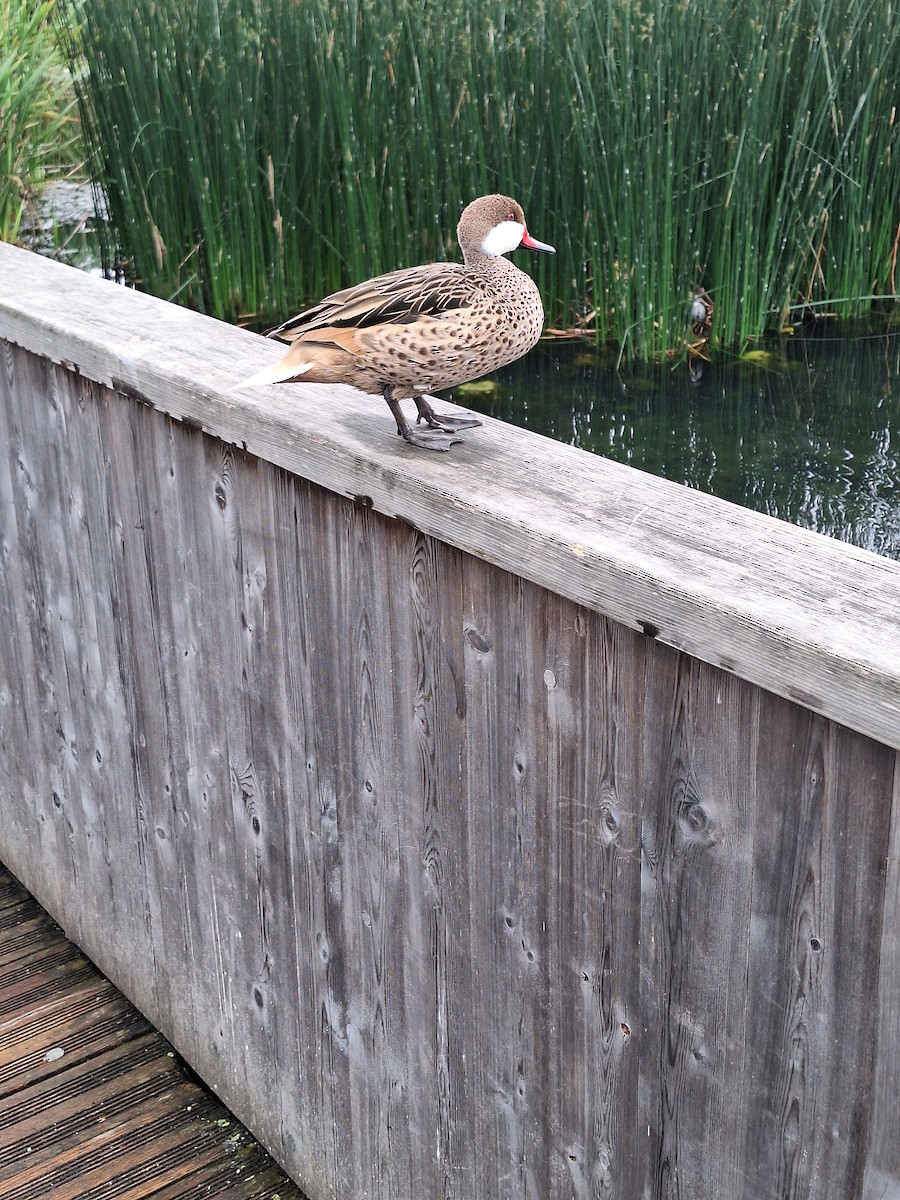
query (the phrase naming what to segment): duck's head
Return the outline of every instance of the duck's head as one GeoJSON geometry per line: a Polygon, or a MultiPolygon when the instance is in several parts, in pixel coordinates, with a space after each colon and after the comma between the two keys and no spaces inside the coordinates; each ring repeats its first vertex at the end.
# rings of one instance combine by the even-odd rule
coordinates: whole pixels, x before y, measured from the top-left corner
{"type": "Polygon", "coordinates": [[[551,253],[555,253],[555,248],[534,238],[528,232],[522,207],[519,203],[507,196],[496,194],[477,198],[464,209],[457,228],[457,235],[465,260],[479,256],[497,257],[508,253],[522,246],[529,249],[551,253]]]}

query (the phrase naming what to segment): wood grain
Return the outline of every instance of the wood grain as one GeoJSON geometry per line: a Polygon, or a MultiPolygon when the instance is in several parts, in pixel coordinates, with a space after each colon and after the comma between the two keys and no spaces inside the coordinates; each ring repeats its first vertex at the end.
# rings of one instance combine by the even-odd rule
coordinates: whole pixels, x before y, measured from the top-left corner
{"type": "Polygon", "coordinates": [[[896,1151],[897,787],[895,750],[553,591],[373,506],[330,489],[9,344],[0,369],[0,856],[317,1200],[540,1197],[544,1200],[761,1200],[832,1195],[873,1199],[900,1188],[896,1151]]]}
{"type": "Polygon", "coordinates": [[[418,452],[398,443],[383,405],[350,389],[296,385],[234,391],[236,383],[278,350],[256,336],[5,245],[0,247],[0,337],[77,369],[81,376],[107,384],[296,474],[349,497],[364,497],[376,510],[612,618],[634,630],[655,629],[660,640],[900,749],[900,647],[893,635],[900,621],[900,565],[487,418],[483,428],[446,456],[418,452]]]}
{"type": "Polygon", "coordinates": [[[882,918],[897,920],[885,892],[885,849],[889,843],[894,756],[886,748],[851,737],[842,729],[776,701],[761,708],[760,735],[766,749],[757,766],[758,833],[754,853],[754,931],[749,969],[755,992],[746,1034],[749,1091],[761,1121],[750,1146],[759,1195],[798,1196],[825,1194],[858,1195],[871,1134],[873,1046],[878,1021],[877,966],[881,952],[882,918]]]}
{"type": "Polygon", "coordinates": [[[894,771],[894,792],[890,833],[883,866],[886,874],[885,898],[881,936],[880,970],[877,982],[871,977],[860,980],[861,989],[877,1006],[877,1019],[873,1082],[869,1110],[870,1114],[869,1147],[861,1195],[863,1200],[894,1200],[900,1193],[900,1108],[896,1102],[900,1091],[900,1055],[897,1050],[900,1045],[900,927],[896,918],[900,910],[900,756],[896,756],[894,771]]]}
{"type": "Polygon", "coordinates": [[[643,968],[641,1048],[642,1118],[648,1133],[643,1192],[657,1197],[742,1196],[744,1168],[741,1134],[753,1120],[741,1088],[748,1071],[744,1041],[750,1018],[749,964],[753,889],[751,832],[756,824],[754,777],[758,742],[759,691],[691,659],[652,646],[645,680],[643,794],[656,800],[645,807],[642,838],[643,892],[641,937],[643,968]],[[723,1152],[711,1156],[704,1151],[714,1139],[723,1152]]]}

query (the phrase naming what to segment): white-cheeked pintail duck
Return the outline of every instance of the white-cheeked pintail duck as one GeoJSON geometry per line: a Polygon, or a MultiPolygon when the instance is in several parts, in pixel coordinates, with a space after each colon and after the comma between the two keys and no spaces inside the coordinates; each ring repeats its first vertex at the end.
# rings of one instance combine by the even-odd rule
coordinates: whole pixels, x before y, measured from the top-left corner
{"type": "Polygon", "coordinates": [[[461,440],[456,431],[480,425],[478,419],[436,414],[426,395],[480,377],[521,357],[535,345],[541,333],[544,315],[540,295],[532,279],[502,256],[520,247],[553,253],[554,248],[529,236],[522,208],[514,199],[498,194],[478,198],[464,209],[457,230],[464,263],[434,263],[390,272],[338,292],[270,331],[269,336],[291,343],[286,357],[243,382],[247,385],[283,382],[343,383],[385,398],[395,419],[399,434],[413,445],[444,452],[461,440]],[[411,426],[399,406],[400,399],[413,398],[426,429],[411,426]]]}

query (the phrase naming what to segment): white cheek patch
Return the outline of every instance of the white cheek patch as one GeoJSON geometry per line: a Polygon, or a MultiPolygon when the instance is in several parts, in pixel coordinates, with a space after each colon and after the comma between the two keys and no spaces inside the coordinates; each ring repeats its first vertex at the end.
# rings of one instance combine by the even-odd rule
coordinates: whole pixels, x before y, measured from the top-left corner
{"type": "Polygon", "coordinates": [[[493,227],[484,239],[481,248],[484,254],[491,256],[499,256],[513,251],[520,245],[525,232],[525,226],[521,223],[507,220],[493,227]]]}

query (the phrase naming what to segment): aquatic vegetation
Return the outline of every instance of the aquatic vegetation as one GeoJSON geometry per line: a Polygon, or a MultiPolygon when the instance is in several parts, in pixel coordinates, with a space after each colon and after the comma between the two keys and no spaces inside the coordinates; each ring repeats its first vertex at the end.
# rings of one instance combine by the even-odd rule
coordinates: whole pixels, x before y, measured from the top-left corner
{"type": "Polygon", "coordinates": [[[30,197],[49,166],[59,162],[77,136],[72,110],[74,105],[70,80],[56,49],[52,20],[57,0],[0,0],[0,241],[15,241],[30,197]]]}
{"type": "Polygon", "coordinates": [[[899,38],[885,36],[897,18],[891,0],[764,0],[751,7],[709,0],[674,5],[666,0],[542,0],[526,5],[500,0],[446,0],[438,6],[403,0],[140,0],[68,0],[81,23],[74,58],[83,55],[82,105],[95,163],[119,237],[143,287],[229,319],[273,321],[343,284],[412,263],[455,255],[454,225],[464,203],[485,191],[507,190],[521,199],[532,228],[559,249],[555,260],[529,264],[541,287],[551,327],[579,328],[631,356],[648,357],[685,349],[691,338],[691,300],[702,290],[715,305],[710,344],[746,342],[811,310],[849,315],[896,301],[900,203],[899,38]]]}

